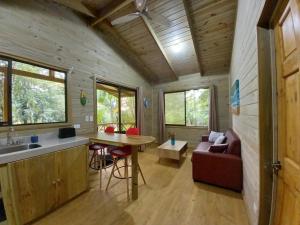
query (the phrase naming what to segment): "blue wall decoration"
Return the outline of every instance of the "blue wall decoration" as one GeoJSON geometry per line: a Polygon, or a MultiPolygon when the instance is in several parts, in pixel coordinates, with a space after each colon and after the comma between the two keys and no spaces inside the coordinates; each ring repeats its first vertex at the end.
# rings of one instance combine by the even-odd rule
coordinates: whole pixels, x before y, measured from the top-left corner
{"type": "Polygon", "coordinates": [[[231,97],[230,95],[231,111],[232,113],[238,115],[240,114],[240,93],[239,84],[239,80],[236,80],[231,88],[231,97]]]}

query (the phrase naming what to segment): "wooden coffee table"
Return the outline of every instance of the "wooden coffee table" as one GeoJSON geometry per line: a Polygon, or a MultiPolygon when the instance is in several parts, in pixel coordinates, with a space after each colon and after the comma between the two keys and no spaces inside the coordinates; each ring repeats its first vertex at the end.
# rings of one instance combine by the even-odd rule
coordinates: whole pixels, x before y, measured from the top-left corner
{"type": "Polygon", "coordinates": [[[181,141],[177,140],[175,141],[175,145],[171,145],[171,141],[169,139],[168,141],[164,143],[158,147],[159,153],[159,163],[161,158],[166,158],[178,160],[178,165],[180,166],[181,161],[181,157],[184,152],[186,153],[186,157],[187,155],[187,149],[188,145],[186,141],[181,141]]]}

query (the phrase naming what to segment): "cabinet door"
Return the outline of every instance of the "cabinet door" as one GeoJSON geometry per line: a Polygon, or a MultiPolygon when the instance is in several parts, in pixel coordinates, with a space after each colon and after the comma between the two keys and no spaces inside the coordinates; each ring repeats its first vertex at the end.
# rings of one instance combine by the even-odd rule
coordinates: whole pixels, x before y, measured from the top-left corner
{"type": "Polygon", "coordinates": [[[8,164],[8,172],[9,178],[11,182],[12,192],[12,197],[16,204],[16,208],[18,219],[21,225],[29,222],[41,216],[55,208],[57,200],[55,179],[56,176],[54,168],[55,164],[54,153],[49,154],[32,158],[11,163],[8,164]]]}
{"type": "Polygon", "coordinates": [[[56,153],[56,163],[58,171],[59,176],[57,180],[58,187],[57,191],[58,197],[58,205],[62,204],[71,199],[77,195],[87,190],[88,185],[87,154],[87,146],[79,146],[73,148],[67,149],[56,153]]]}

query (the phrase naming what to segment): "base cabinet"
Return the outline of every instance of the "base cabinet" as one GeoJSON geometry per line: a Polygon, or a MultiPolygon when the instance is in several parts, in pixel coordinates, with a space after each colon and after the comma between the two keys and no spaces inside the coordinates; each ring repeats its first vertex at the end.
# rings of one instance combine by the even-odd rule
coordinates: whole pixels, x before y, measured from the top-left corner
{"type": "Polygon", "coordinates": [[[79,146],[31,158],[10,163],[0,168],[2,194],[7,216],[8,225],[21,225],[26,224],[50,212],[59,206],[63,204],[77,195],[85,191],[88,187],[87,150],[86,146],[79,146]]]}

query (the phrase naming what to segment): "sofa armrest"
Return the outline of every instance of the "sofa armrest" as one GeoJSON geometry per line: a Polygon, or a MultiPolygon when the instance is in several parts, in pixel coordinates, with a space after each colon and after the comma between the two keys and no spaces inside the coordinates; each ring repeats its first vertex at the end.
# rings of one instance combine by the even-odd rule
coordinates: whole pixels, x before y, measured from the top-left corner
{"type": "Polygon", "coordinates": [[[220,186],[229,188],[238,191],[242,190],[243,177],[242,179],[242,162],[241,158],[235,155],[220,153],[203,152],[199,151],[194,151],[192,156],[193,170],[193,179],[196,180],[218,185],[220,186]]]}
{"type": "Polygon", "coordinates": [[[222,153],[227,150],[228,146],[228,144],[220,144],[218,145],[211,145],[209,149],[209,152],[216,153],[222,153]]]}
{"type": "Polygon", "coordinates": [[[201,140],[203,142],[208,142],[209,140],[209,135],[202,135],[201,140]]]}

